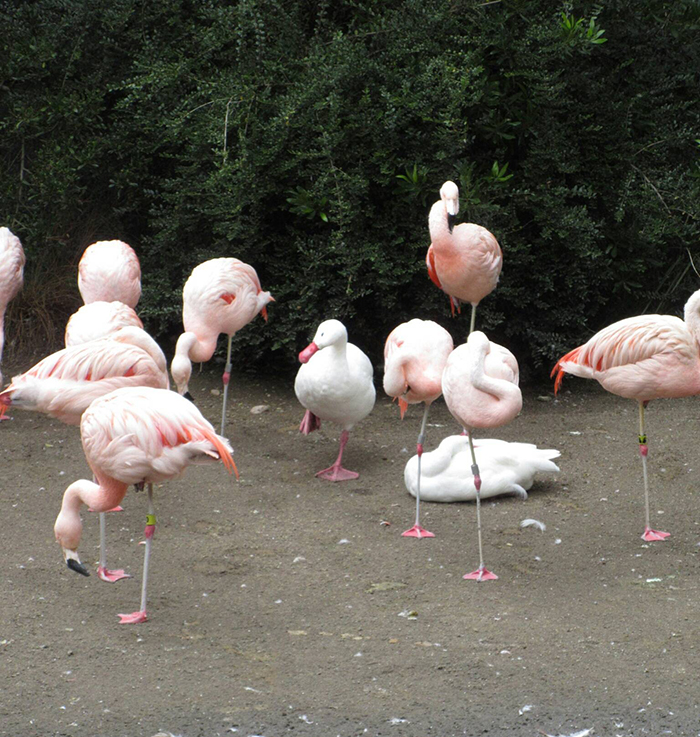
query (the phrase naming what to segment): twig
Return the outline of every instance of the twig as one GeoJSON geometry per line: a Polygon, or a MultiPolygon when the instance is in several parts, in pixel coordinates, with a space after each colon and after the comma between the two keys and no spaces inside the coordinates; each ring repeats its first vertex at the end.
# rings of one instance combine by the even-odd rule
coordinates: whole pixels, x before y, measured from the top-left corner
{"type": "Polygon", "coordinates": [[[636,166],[632,164],[632,168],[642,175],[646,182],[651,187],[658,197],[669,215],[672,213],[669,208],[666,204],[663,198],[656,187],[642,171],[636,166]]]}

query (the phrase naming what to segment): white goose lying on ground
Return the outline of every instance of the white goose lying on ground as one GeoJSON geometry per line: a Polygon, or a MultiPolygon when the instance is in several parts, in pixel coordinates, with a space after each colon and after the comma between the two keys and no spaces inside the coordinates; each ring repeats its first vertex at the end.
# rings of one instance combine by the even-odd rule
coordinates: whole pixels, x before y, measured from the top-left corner
{"type": "MultiPolygon", "coordinates": [[[[560,456],[560,452],[553,449],[540,449],[534,444],[511,442],[495,439],[474,439],[474,445],[477,450],[482,481],[480,493],[482,499],[507,494],[513,494],[525,499],[534,481],[535,474],[539,472],[547,473],[558,472],[559,468],[552,460],[560,456]]],[[[464,435],[452,435],[444,439],[434,451],[423,453],[422,460],[420,493],[423,501],[450,502],[475,500],[476,494],[471,468],[472,462],[467,439],[464,435]]],[[[405,485],[411,495],[416,496],[418,458],[415,454],[406,464],[404,472],[405,485]]]]}
{"type": "Polygon", "coordinates": [[[307,434],[319,428],[322,420],[334,422],[342,427],[339,454],[334,464],[319,472],[315,475],[333,482],[357,478],[358,474],[343,468],[341,464],[343,452],[348,439],[349,432],[355,424],[365,418],[373,409],[376,394],[373,382],[373,370],[370,360],[359,348],[347,340],[347,330],[339,320],[326,320],[319,325],[313,341],[299,355],[301,365],[295,381],[295,394],[306,411],[300,426],[300,432],[307,434]]]}

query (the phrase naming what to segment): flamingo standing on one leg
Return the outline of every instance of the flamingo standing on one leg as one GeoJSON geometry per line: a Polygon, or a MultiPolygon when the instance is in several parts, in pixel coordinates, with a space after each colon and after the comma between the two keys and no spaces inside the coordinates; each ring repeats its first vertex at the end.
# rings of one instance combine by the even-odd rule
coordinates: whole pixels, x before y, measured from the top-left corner
{"type": "MultiPolygon", "coordinates": [[[[9,303],[21,289],[23,284],[23,270],[25,262],[25,255],[20,241],[7,227],[1,227],[0,232],[0,362],[1,364],[4,344],[4,316],[9,303]]],[[[0,388],[4,379],[0,370],[0,388]]]]}
{"type": "MultiPolygon", "coordinates": [[[[47,414],[67,424],[78,425],[83,413],[94,399],[121,387],[146,386],[168,388],[169,384],[165,357],[155,341],[144,331],[134,326],[116,331],[110,338],[72,346],[50,355],[23,374],[13,378],[12,382],[0,395],[0,409],[4,412],[10,406],[47,414]]],[[[100,512],[100,562],[97,573],[102,580],[113,582],[129,576],[122,570],[109,570],[106,565],[105,524],[104,514],[100,512]]]]}
{"type": "Polygon", "coordinates": [[[430,404],[442,394],[442,374],[448,357],[454,347],[450,334],[436,322],[414,319],[400,325],[391,332],[385,343],[384,356],[385,360],[383,386],[388,395],[398,399],[402,419],[409,404],[422,402],[425,406],[420,430],[417,441],[418,468],[415,525],[401,535],[415,538],[434,537],[433,533],[420,526],[420,489],[421,459],[430,404]]]}
{"type": "Polygon", "coordinates": [[[121,328],[131,326],[143,328],[143,324],[133,308],[119,301],[95,301],[84,305],[69,318],[65,331],[65,346],[68,347],[107,337],[121,328]]]}
{"type": "Polygon", "coordinates": [[[465,222],[454,227],[454,221],[459,211],[459,193],[457,185],[447,180],[440,190],[440,199],[432,206],[429,216],[429,227],[431,243],[426,256],[426,263],[431,280],[450,297],[452,314],[460,308],[460,301],[472,303],[470,334],[474,330],[477,304],[495,289],[502,267],[502,251],[496,239],[491,232],[479,225],[465,222]]]}
{"type": "Polygon", "coordinates": [[[146,540],[140,610],[134,613],[119,615],[121,623],[139,623],[147,620],[146,606],[148,574],[151,546],[156,524],[152,494],[152,484],[177,477],[191,464],[222,461],[229,471],[237,472],[228,441],[217,435],[211,425],[191,402],[173,392],[144,387],[119,389],[94,401],[83,415],[81,422],[81,436],[86,458],[97,481],[77,480],[66,489],[54,529],[68,566],[80,574],[89,575],[79,559],[77,551],[82,531],[82,524],[79,511],[82,503],[103,511],[120,503],[130,484],[148,484],[148,511],[145,532],[146,540]]]}
{"type": "Polygon", "coordinates": [[[233,335],[250,322],[260,312],[267,322],[266,305],[275,299],[269,293],[262,291],[259,279],[253,267],[235,258],[217,258],[202,263],[194,268],[183,289],[183,321],[185,332],[178,338],[175,355],[171,364],[171,372],[179,393],[186,396],[192,369],[192,361],[201,362],[209,360],[215,351],[219,333],[228,334],[228,351],[223,379],[224,391],[221,428],[221,434],[224,434],[227,395],[231,369],[231,344],[233,335]]]}
{"type": "Polygon", "coordinates": [[[360,475],[342,467],[342,457],[351,429],[369,414],[373,408],[376,396],[373,380],[373,369],[369,359],[356,345],[349,343],[345,326],[339,320],[327,320],[320,324],[312,341],[298,356],[302,364],[297,374],[294,387],[297,398],[306,411],[299,430],[306,435],[320,427],[322,419],[337,423],[343,428],[340,439],[339,455],[333,465],[318,472],[316,476],[331,481],[353,480],[360,475]]]}
{"type": "Polygon", "coordinates": [[[465,575],[465,579],[481,581],[496,579],[496,575],[485,568],[483,556],[480,510],[480,498],[481,478],[474,449],[473,428],[493,428],[506,424],[516,417],[522,407],[522,395],[518,386],[519,372],[517,361],[511,352],[499,345],[490,341],[484,333],[476,331],[470,334],[466,343],[458,347],[450,354],[442,378],[443,392],[448,409],[467,432],[472,461],[472,470],[476,495],[478,545],[480,562],[478,569],[465,575]]]}
{"type": "Polygon", "coordinates": [[[613,323],[596,334],[587,342],[560,358],[552,370],[552,377],[556,373],[555,394],[559,389],[565,373],[595,379],[609,392],[639,402],[639,448],[642,461],[646,518],[643,539],[647,541],[663,540],[669,533],[652,529],[650,525],[649,495],[647,469],[648,447],[644,424],[644,409],[651,399],[693,396],[700,393],[700,289],[687,300],[684,311],[684,320],[674,316],[653,314],[636,316],[613,323]]]}
{"type": "Polygon", "coordinates": [[[120,301],[132,308],[136,307],[141,295],[141,270],[137,255],[131,246],[118,240],[96,242],[86,248],[79,263],[78,287],[85,304],[97,301],[120,301]]]}

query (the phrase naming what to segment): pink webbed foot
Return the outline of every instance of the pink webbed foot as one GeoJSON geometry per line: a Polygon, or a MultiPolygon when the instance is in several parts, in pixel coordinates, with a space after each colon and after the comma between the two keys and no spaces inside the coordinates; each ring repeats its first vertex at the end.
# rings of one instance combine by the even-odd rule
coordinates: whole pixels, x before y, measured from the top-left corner
{"type": "Polygon", "coordinates": [[[478,582],[492,580],[497,580],[498,576],[490,571],[484,567],[479,567],[478,569],[470,573],[464,575],[463,579],[471,580],[475,580],[478,582]]]}
{"type": "Polygon", "coordinates": [[[644,533],[641,538],[648,542],[655,541],[661,541],[670,536],[670,533],[656,530],[652,529],[646,526],[644,533]]]}
{"type": "Polygon", "coordinates": [[[433,538],[435,537],[434,533],[428,531],[421,527],[420,525],[416,524],[411,528],[402,533],[402,536],[407,537],[412,537],[421,539],[424,538],[433,538]]]}
{"type": "Polygon", "coordinates": [[[133,624],[142,623],[147,621],[147,616],[146,611],[139,611],[129,614],[119,614],[120,620],[120,624],[133,624]]]}
{"type": "Polygon", "coordinates": [[[340,465],[334,465],[326,469],[320,471],[315,474],[316,477],[322,478],[333,482],[356,479],[360,476],[358,473],[347,470],[340,465]]]}
{"type": "MultiPolygon", "coordinates": [[[[124,508],[119,505],[117,505],[117,506],[111,509],[105,511],[108,512],[122,512],[124,508]]],[[[87,508],[89,512],[94,512],[95,510],[91,508],[87,508]]]]}
{"type": "Polygon", "coordinates": [[[13,418],[9,416],[4,414],[0,416],[0,421],[10,420],[13,418]]]}
{"type": "Polygon", "coordinates": [[[309,410],[307,410],[300,424],[300,428],[299,429],[302,434],[306,435],[320,428],[321,426],[321,420],[309,410]]]}
{"type": "Polygon", "coordinates": [[[127,574],[123,569],[110,570],[102,566],[98,566],[97,574],[100,579],[107,582],[113,583],[125,578],[132,578],[131,574],[127,574]]]}

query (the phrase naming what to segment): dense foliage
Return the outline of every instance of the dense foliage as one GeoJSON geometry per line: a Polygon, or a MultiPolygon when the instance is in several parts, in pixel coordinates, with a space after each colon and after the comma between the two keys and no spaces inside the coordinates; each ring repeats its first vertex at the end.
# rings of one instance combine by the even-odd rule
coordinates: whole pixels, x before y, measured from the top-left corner
{"type": "Polygon", "coordinates": [[[333,316],[347,321],[353,339],[379,364],[384,338],[397,323],[415,316],[439,320],[461,342],[468,328],[468,314],[452,322],[447,299],[426,277],[427,211],[448,177],[460,184],[462,217],[492,229],[503,247],[505,263],[499,287],[480,307],[479,326],[515,350],[523,366],[541,372],[558,356],[610,321],[645,310],[679,311],[699,282],[689,265],[700,235],[700,85],[700,6],[696,0],[556,4],[541,0],[239,0],[233,3],[217,0],[114,0],[106,5],[84,0],[0,0],[0,100],[0,220],[20,235],[28,255],[28,288],[15,310],[23,337],[36,340],[40,321],[60,339],[63,320],[78,302],[74,268],[84,247],[96,239],[122,238],[136,247],[142,261],[144,289],[140,310],[148,328],[168,345],[180,328],[180,290],[193,265],[216,255],[234,255],[252,264],[276,299],[266,327],[259,320],[236,337],[239,364],[290,366],[320,320],[333,316]]]}

